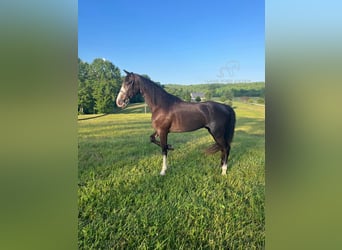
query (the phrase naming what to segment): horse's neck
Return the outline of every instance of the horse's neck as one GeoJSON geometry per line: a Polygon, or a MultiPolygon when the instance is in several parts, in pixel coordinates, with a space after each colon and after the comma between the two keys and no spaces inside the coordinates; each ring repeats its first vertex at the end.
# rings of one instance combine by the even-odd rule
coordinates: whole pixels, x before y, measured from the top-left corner
{"type": "Polygon", "coordinates": [[[145,90],[143,93],[144,93],[143,95],[146,103],[149,107],[151,110],[152,111],[154,110],[157,105],[154,102],[152,98],[149,93],[148,94],[145,90]]]}
{"type": "Polygon", "coordinates": [[[153,110],[159,105],[157,96],[155,96],[159,93],[156,93],[155,87],[146,86],[146,84],[145,84],[142,90],[145,101],[150,108],[152,110],[153,110]]]}
{"type": "Polygon", "coordinates": [[[152,111],[159,107],[163,107],[165,104],[169,99],[170,98],[167,98],[169,94],[163,90],[155,86],[152,86],[153,83],[144,83],[144,84],[141,89],[142,90],[145,101],[152,111]]]}

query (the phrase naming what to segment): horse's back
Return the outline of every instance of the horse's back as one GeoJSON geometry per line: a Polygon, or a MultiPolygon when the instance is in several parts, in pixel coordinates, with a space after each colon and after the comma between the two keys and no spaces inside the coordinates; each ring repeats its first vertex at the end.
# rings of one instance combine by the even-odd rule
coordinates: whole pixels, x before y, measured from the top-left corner
{"type": "Polygon", "coordinates": [[[189,102],[184,102],[177,104],[175,110],[178,115],[181,114],[182,118],[196,117],[204,123],[212,121],[213,119],[217,119],[222,120],[224,117],[228,118],[234,116],[235,118],[235,113],[233,109],[229,106],[225,104],[211,101],[206,101],[208,102],[193,103],[189,102]]]}
{"type": "Polygon", "coordinates": [[[222,115],[223,116],[230,116],[233,114],[235,117],[235,113],[232,107],[228,105],[221,103],[210,101],[209,101],[201,103],[207,106],[209,111],[212,114],[210,115],[218,116],[222,115]]]}

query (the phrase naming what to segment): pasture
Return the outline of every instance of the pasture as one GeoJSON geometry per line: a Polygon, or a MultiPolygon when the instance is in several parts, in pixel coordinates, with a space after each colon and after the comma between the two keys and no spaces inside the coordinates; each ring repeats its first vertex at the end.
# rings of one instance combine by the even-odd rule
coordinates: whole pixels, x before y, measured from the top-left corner
{"type": "Polygon", "coordinates": [[[205,155],[203,151],[213,143],[213,139],[205,129],[187,133],[169,133],[169,143],[176,149],[169,152],[168,159],[169,168],[165,176],[159,176],[162,164],[161,149],[148,141],[153,131],[151,124],[151,114],[143,114],[143,105],[131,105],[120,113],[101,116],[79,116],[78,127],[78,158],[79,162],[78,193],[78,245],[80,249],[263,249],[265,245],[265,217],[264,213],[265,193],[265,148],[264,127],[265,111],[263,106],[234,102],[237,122],[226,176],[221,176],[220,154],[205,155]]]}

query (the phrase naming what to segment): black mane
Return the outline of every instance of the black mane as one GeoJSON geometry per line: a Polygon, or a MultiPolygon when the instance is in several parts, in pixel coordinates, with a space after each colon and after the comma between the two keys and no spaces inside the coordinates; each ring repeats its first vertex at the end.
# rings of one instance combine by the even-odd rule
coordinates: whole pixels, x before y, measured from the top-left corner
{"type": "Polygon", "coordinates": [[[172,104],[176,102],[182,102],[182,100],[178,97],[171,94],[167,92],[158,84],[147,78],[137,74],[135,74],[137,80],[138,80],[140,87],[140,91],[144,97],[148,105],[152,108],[151,106],[154,105],[168,105],[172,104]]]}

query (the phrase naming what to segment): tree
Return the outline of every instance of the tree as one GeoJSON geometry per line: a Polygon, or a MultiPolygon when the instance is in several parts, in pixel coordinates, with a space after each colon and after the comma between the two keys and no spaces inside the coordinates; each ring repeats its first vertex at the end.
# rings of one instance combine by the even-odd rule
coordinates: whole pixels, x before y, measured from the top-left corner
{"type": "Polygon", "coordinates": [[[223,96],[224,94],[225,98],[231,101],[233,100],[234,95],[232,91],[230,90],[226,90],[225,92],[224,90],[223,96]]]}
{"type": "Polygon", "coordinates": [[[212,96],[212,91],[206,91],[205,94],[206,101],[207,99],[208,101],[211,100],[212,96]]]}
{"type": "Polygon", "coordinates": [[[103,59],[98,58],[93,60],[92,64],[90,66],[89,78],[92,80],[98,80],[96,81],[102,80],[106,80],[121,79],[120,69],[110,62],[110,61],[103,59]]]}
{"type": "Polygon", "coordinates": [[[95,108],[97,112],[102,113],[109,113],[113,112],[115,106],[115,102],[117,90],[117,85],[116,80],[111,80],[113,81],[101,81],[97,83],[94,89],[95,104],[95,108]]]}
{"type": "Polygon", "coordinates": [[[78,81],[78,112],[82,114],[87,114],[94,113],[94,110],[95,100],[93,96],[93,89],[90,82],[87,80],[83,82],[79,80],[78,81]]]}
{"type": "Polygon", "coordinates": [[[227,99],[223,94],[220,98],[221,103],[222,102],[225,102],[227,99]]]}
{"type": "Polygon", "coordinates": [[[92,113],[94,112],[94,108],[95,102],[93,95],[93,90],[91,81],[89,80],[89,76],[90,66],[88,63],[84,62],[79,58],[78,59],[78,112],[82,114],[87,114],[92,113]]]}
{"type": "Polygon", "coordinates": [[[197,96],[195,99],[196,102],[200,102],[201,101],[201,97],[197,96]]]}
{"type": "Polygon", "coordinates": [[[229,104],[230,105],[232,105],[233,98],[234,96],[232,91],[228,89],[228,90],[223,91],[222,96],[221,94],[220,100],[221,102],[225,102],[229,104]]]}
{"type": "Polygon", "coordinates": [[[90,64],[84,62],[80,59],[78,59],[79,66],[78,79],[78,112],[86,114],[98,112],[104,113],[108,113],[113,111],[115,106],[115,99],[118,92],[121,86],[121,76],[119,68],[117,67],[109,61],[104,59],[97,58],[90,64]]]}
{"type": "Polygon", "coordinates": [[[189,102],[191,101],[191,95],[189,91],[187,90],[186,90],[183,96],[183,100],[189,102]]]}
{"type": "Polygon", "coordinates": [[[78,59],[78,80],[83,83],[84,82],[88,79],[89,68],[89,64],[85,62],[83,62],[79,57],[78,59]]]}
{"type": "Polygon", "coordinates": [[[96,112],[103,113],[109,113],[113,111],[115,106],[115,99],[118,92],[121,86],[121,78],[120,69],[108,60],[96,58],[90,66],[90,70],[89,77],[93,83],[93,95],[95,99],[95,108],[96,112]]]}

